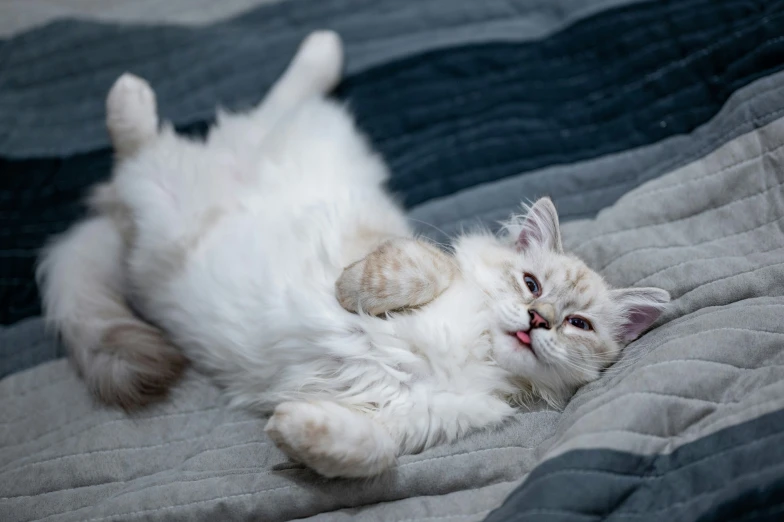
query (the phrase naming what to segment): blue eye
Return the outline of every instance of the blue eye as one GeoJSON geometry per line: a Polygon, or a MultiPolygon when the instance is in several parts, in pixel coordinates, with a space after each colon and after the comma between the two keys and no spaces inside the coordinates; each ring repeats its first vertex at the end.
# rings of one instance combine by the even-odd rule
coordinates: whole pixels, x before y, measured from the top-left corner
{"type": "Polygon", "coordinates": [[[539,297],[541,294],[541,287],[539,281],[533,275],[526,273],[524,276],[524,281],[527,287],[535,297],[539,297]]]}
{"type": "Polygon", "coordinates": [[[578,316],[571,316],[566,319],[571,325],[582,330],[589,331],[593,330],[592,324],[588,320],[578,316]]]}

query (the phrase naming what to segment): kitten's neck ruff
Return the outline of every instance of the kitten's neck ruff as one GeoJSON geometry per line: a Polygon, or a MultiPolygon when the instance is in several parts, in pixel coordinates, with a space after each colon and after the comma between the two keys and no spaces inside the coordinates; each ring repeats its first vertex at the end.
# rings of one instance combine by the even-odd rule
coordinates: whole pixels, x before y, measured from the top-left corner
{"type": "Polygon", "coordinates": [[[466,386],[488,393],[503,394],[515,393],[509,372],[499,367],[493,357],[488,311],[484,294],[474,281],[458,275],[449,288],[432,302],[417,310],[390,315],[385,319],[368,317],[365,330],[369,343],[377,348],[385,344],[399,343],[414,357],[400,365],[400,369],[411,376],[411,381],[429,382],[433,385],[446,391],[468,391],[459,389],[466,386]]]}

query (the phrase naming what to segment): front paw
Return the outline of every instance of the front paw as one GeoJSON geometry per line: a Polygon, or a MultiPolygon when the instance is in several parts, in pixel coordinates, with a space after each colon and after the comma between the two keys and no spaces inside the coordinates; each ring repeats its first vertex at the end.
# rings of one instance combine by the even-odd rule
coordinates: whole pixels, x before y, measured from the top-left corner
{"type": "Polygon", "coordinates": [[[336,296],[341,305],[350,312],[363,311],[371,315],[379,315],[389,312],[421,307],[433,300],[446,290],[458,274],[457,264],[451,257],[425,241],[406,238],[399,238],[386,241],[363,259],[347,267],[336,282],[336,296]]]}

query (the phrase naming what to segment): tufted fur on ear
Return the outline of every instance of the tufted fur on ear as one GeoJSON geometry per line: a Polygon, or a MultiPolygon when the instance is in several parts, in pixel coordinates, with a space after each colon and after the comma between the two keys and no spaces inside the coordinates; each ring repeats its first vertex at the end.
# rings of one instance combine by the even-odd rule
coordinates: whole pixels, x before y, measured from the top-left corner
{"type": "Polygon", "coordinates": [[[638,337],[653,324],[663,311],[666,305],[671,300],[668,292],[662,289],[653,287],[631,288],[615,289],[610,292],[611,298],[621,310],[619,316],[623,317],[623,321],[617,331],[618,340],[624,342],[630,342],[638,337]]]}
{"type": "Polygon", "coordinates": [[[537,200],[528,210],[517,239],[518,250],[526,250],[534,244],[558,253],[563,252],[557,211],[552,201],[548,196],[537,200]]]}

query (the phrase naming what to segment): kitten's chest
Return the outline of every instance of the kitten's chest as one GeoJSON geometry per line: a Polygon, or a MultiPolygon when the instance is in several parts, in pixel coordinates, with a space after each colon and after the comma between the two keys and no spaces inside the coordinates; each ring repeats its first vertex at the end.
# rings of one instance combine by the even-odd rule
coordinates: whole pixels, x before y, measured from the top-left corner
{"type": "Polygon", "coordinates": [[[408,345],[418,362],[409,366],[408,370],[419,380],[428,379],[446,387],[465,386],[467,379],[480,373],[492,373],[497,367],[491,358],[492,344],[490,330],[489,312],[475,293],[458,282],[435,300],[421,309],[407,315],[398,316],[393,319],[396,335],[408,345]]]}

